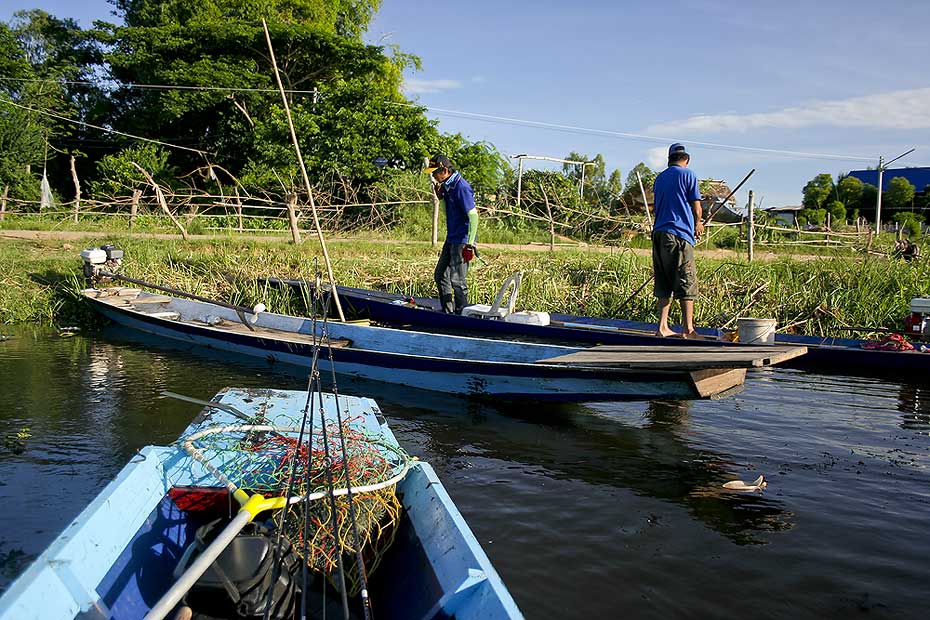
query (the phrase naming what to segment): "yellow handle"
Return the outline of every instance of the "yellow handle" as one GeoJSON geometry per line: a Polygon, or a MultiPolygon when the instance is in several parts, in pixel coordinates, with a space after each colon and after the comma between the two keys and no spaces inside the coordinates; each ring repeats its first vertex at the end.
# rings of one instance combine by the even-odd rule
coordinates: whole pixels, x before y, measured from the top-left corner
{"type": "Polygon", "coordinates": [[[241,504],[240,512],[248,512],[250,523],[257,515],[266,510],[284,508],[288,503],[286,497],[267,498],[257,493],[250,496],[244,491],[238,489],[233,494],[234,498],[241,504]]]}

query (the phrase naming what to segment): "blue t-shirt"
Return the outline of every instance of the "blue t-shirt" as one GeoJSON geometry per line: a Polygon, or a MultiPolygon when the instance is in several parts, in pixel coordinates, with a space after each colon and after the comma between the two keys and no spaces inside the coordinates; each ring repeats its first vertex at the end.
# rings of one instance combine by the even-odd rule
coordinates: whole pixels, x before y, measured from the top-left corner
{"type": "Polygon", "coordinates": [[[657,176],[654,183],[655,221],[654,230],[668,232],[695,245],[694,230],[695,226],[694,215],[690,202],[701,199],[696,173],[688,168],[676,165],[672,165],[657,176]]]}
{"type": "Polygon", "coordinates": [[[468,212],[476,208],[473,191],[469,183],[456,171],[447,179],[443,183],[443,196],[445,207],[447,230],[446,242],[457,244],[466,244],[468,240],[468,212]]]}

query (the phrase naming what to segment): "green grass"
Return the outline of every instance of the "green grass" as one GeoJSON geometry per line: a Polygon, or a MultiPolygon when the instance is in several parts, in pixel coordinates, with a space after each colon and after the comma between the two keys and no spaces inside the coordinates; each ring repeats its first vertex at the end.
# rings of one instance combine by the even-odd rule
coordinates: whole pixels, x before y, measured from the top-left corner
{"type": "MultiPolygon", "coordinates": [[[[925,260],[912,263],[872,256],[856,258],[835,257],[801,260],[787,258],[750,264],[742,260],[721,260],[697,255],[701,295],[695,309],[699,325],[717,327],[733,326],[737,316],[775,317],[781,329],[818,335],[829,334],[836,327],[846,325],[900,328],[912,297],[930,294],[930,264],[925,260]]],[[[249,305],[264,302],[272,312],[302,313],[306,302],[289,294],[257,285],[256,277],[312,278],[315,269],[325,270],[318,244],[309,239],[298,246],[284,242],[222,237],[188,242],[124,236],[116,232],[107,240],[126,250],[125,275],[209,297],[249,305]]],[[[485,248],[482,255],[487,264],[474,263],[469,275],[470,301],[488,303],[505,277],[518,270],[525,272],[518,305],[527,309],[655,321],[655,308],[649,283],[635,296],[634,292],[652,275],[650,258],[618,247],[611,253],[561,248],[552,253],[485,248]]],[[[82,242],[3,240],[0,247],[0,322],[66,325],[88,325],[98,320],[77,295],[81,287],[79,250],[102,242],[99,238],[82,242]]],[[[438,251],[427,244],[371,241],[358,236],[328,244],[337,283],[435,297],[432,275],[438,251]]]]}

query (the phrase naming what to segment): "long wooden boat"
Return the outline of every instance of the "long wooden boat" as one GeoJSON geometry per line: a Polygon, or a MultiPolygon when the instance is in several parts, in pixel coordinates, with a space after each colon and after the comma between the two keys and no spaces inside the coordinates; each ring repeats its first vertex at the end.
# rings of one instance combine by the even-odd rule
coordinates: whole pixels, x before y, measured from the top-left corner
{"type": "Polygon", "coordinates": [[[350,376],[456,394],[509,399],[536,399],[569,401],[716,397],[743,384],[747,368],[766,366],[804,354],[804,347],[792,347],[695,349],[672,346],[590,348],[438,334],[347,323],[321,321],[270,313],[257,314],[254,323],[244,322],[235,310],[205,302],[152,294],[135,289],[117,287],[106,289],[86,289],[83,294],[96,310],[120,324],[161,337],[303,367],[307,366],[325,329],[331,348],[319,361],[320,368],[350,376]]]}
{"type": "MultiPolygon", "coordinates": [[[[194,538],[198,527],[235,504],[228,490],[209,469],[209,465],[227,468],[237,451],[201,463],[177,445],[144,447],[0,598],[0,620],[54,620],[98,618],[140,619],[148,615],[177,579],[175,574],[194,538]]],[[[369,595],[379,619],[486,618],[492,620],[516,620],[524,617],[430,465],[405,457],[393,497],[399,501],[399,515],[393,526],[393,542],[381,553],[380,564],[369,571],[369,595]]],[[[307,404],[307,392],[228,388],[219,393],[183,433],[182,440],[243,422],[281,429],[278,435],[292,438],[298,434],[295,425],[307,404]]],[[[371,440],[385,454],[403,454],[374,400],[320,393],[323,416],[329,426],[335,425],[337,405],[345,424],[371,440]]],[[[239,452],[254,448],[245,438],[236,445],[239,452]]],[[[218,602],[208,615],[223,607],[218,602]]],[[[167,617],[177,618],[175,607],[167,617]]],[[[362,615],[353,607],[353,618],[362,615]]]]}
{"type": "MultiPolygon", "coordinates": [[[[554,313],[550,314],[551,324],[547,326],[517,323],[446,314],[441,312],[438,300],[424,297],[409,297],[394,293],[340,286],[338,290],[344,308],[352,317],[367,318],[382,324],[410,327],[443,333],[486,334],[501,338],[527,338],[574,343],[631,345],[667,344],[668,340],[654,336],[657,327],[655,323],[554,313]]],[[[930,352],[869,349],[880,343],[872,340],[780,334],[775,335],[775,345],[807,347],[807,354],[784,362],[785,366],[832,374],[856,374],[888,376],[903,378],[924,378],[930,370],[930,352]]],[[[717,329],[698,328],[707,340],[680,342],[681,346],[700,347],[733,346],[717,340],[717,329]]],[[[299,290],[308,286],[305,280],[266,278],[269,284],[299,290]]],[[[743,345],[764,348],[770,345],[743,345]]]]}

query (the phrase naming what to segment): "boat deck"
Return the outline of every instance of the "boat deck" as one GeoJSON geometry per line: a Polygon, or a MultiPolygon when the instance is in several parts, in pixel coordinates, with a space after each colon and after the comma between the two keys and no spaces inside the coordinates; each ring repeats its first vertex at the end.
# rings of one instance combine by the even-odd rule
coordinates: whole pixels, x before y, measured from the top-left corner
{"type": "Polygon", "coordinates": [[[578,352],[541,360],[537,363],[564,365],[613,368],[688,369],[686,370],[756,368],[779,363],[806,354],[807,348],[802,346],[777,346],[767,347],[763,350],[758,346],[739,346],[687,348],[671,345],[645,347],[640,345],[600,345],[578,352]]]}

